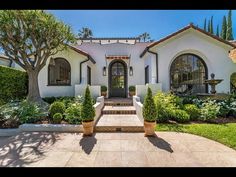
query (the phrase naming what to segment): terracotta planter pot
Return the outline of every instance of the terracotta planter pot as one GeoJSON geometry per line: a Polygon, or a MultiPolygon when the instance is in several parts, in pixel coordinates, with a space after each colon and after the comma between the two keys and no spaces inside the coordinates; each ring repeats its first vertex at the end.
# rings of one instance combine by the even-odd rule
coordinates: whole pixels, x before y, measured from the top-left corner
{"type": "Polygon", "coordinates": [[[101,95],[105,97],[107,96],[107,92],[101,92],[101,95]]]}
{"type": "Polygon", "coordinates": [[[82,122],[83,127],[84,131],[83,134],[85,136],[91,136],[93,133],[94,121],[89,121],[91,122],[82,122]]]}
{"type": "Polygon", "coordinates": [[[144,121],[144,124],[145,136],[154,136],[155,134],[155,130],[156,122],[150,122],[144,121]]]}
{"type": "Polygon", "coordinates": [[[135,92],[129,92],[129,96],[131,97],[135,95],[135,92]]]}

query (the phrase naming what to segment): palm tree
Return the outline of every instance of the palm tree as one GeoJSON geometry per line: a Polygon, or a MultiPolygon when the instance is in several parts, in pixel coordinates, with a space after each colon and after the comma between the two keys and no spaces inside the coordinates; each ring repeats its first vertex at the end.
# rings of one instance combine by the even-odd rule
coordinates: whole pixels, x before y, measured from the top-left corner
{"type": "Polygon", "coordinates": [[[149,42],[151,39],[150,34],[146,32],[140,35],[139,36],[140,40],[144,42],[149,42]]]}
{"type": "Polygon", "coordinates": [[[78,34],[79,38],[89,38],[93,36],[92,30],[87,27],[82,27],[81,31],[80,29],[78,34]]]}

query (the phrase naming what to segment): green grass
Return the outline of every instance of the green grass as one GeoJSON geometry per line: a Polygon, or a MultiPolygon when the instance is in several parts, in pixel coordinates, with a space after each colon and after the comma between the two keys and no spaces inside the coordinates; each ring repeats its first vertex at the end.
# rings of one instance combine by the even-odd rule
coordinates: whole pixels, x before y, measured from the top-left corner
{"type": "Polygon", "coordinates": [[[228,123],[226,124],[157,124],[156,129],[156,131],[168,131],[183,132],[197,135],[205,137],[219,142],[225,145],[234,149],[236,149],[236,123],[228,123]]]}

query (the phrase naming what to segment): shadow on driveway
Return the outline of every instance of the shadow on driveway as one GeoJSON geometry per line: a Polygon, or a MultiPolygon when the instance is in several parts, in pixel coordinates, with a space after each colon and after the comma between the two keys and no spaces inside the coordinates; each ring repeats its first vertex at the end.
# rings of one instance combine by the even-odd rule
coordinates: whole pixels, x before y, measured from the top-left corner
{"type": "Polygon", "coordinates": [[[11,165],[20,167],[24,165],[30,164],[39,160],[38,158],[44,156],[44,154],[48,149],[51,146],[56,142],[59,138],[58,134],[54,133],[46,132],[25,132],[19,134],[15,136],[10,137],[0,142],[0,166],[7,166],[11,165]],[[27,157],[31,155],[31,156],[32,157],[28,158],[27,157]]]}
{"type": "Polygon", "coordinates": [[[171,153],[172,153],[174,152],[171,147],[171,146],[168,142],[161,138],[156,135],[152,137],[150,136],[151,137],[147,137],[150,142],[151,143],[156,147],[167,151],[171,153]]]}
{"type": "Polygon", "coordinates": [[[79,143],[82,148],[82,149],[86,154],[90,154],[93,149],[95,145],[96,143],[97,145],[97,139],[95,138],[95,134],[91,135],[93,136],[86,136],[81,139],[79,143]]]}

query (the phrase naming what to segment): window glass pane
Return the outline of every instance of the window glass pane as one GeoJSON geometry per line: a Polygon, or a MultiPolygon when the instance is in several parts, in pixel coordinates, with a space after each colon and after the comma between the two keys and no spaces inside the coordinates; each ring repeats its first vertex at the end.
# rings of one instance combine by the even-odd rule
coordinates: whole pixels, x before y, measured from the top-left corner
{"type": "Polygon", "coordinates": [[[185,54],[178,57],[174,60],[171,66],[170,73],[171,78],[170,76],[171,81],[170,82],[172,91],[173,91],[178,94],[186,94],[201,93],[206,91],[206,87],[204,83],[204,79],[206,78],[206,70],[205,66],[200,58],[194,55],[189,54],[185,54]]]}
{"type": "Polygon", "coordinates": [[[64,59],[60,58],[56,58],[55,60],[54,58],[54,62],[53,66],[51,63],[49,66],[49,84],[54,85],[69,85],[70,83],[70,74],[71,76],[70,66],[68,62],[64,59]]]}

